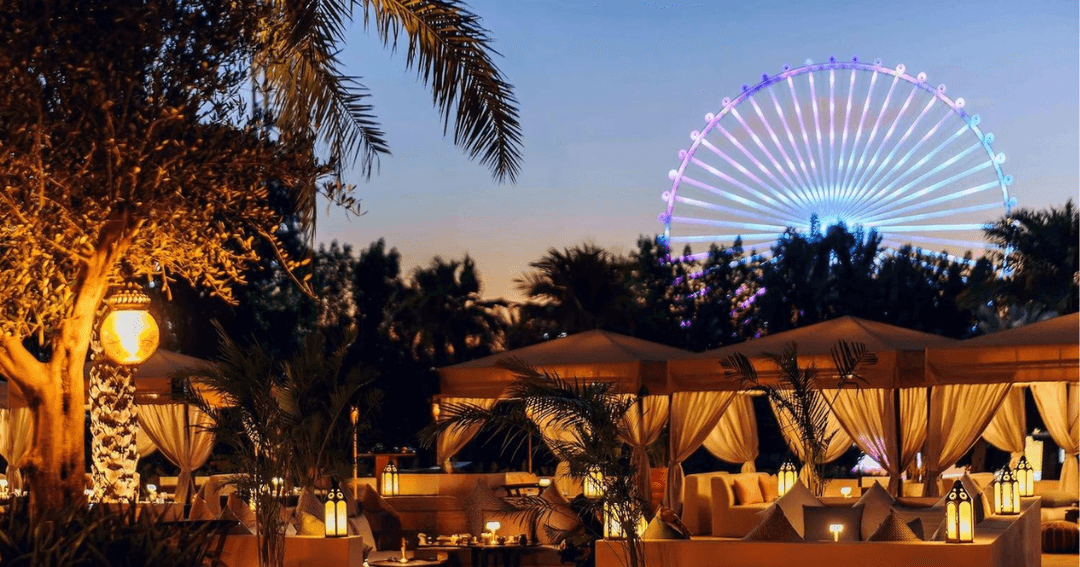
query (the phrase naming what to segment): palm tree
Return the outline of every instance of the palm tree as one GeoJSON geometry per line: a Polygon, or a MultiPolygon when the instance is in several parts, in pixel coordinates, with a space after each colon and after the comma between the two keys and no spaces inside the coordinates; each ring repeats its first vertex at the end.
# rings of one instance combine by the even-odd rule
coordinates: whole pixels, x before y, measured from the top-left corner
{"type": "Polygon", "coordinates": [[[606,327],[625,327],[628,323],[632,298],[624,272],[625,261],[592,244],[584,244],[560,251],[552,247],[540,260],[529,264],[535,271],[514,280],[518,288],[532,301],[522,306],[525,316],[533,318],[546,319],[563,332],[572,333],[606,327]]]}
{"type": "Polygon", "coordinates": [[[876,363],[876,355],[867,352],[864,344],[841,341],[831,350],[836,376],[836,392],[830,401],[818,379],[818,371],[815,367],[800,368],[798,364],[797,346],[792,342],[782,353],[764,355],[779,368],[778,382],[774,384],[761,381],[751,360],[743,353],[736,353],[721,362],[729,375],[739,378],[742,388],[764,393],[779,411],[785,413],[790,427],[794,428],[803,449],[805,479],[810,490],[820,497],[824,490],[824,455],[833,435],[827,435],[828,417],[832,403],[843,387],[866,382],[856,373],[861,365],[876,363]]]}
{"type": "MultiPolygon", "coordinates": [[[[513,372],[515,379],[508,387],[501,403],[489,409],[471,404],[448,404],[443,406],[442,418],[421,432],[422,441],[429,446],[435,442],[439,433],[452,429],[480,426],[482,432],[503,437],[503,449],[520,447],[529,436],[539,436],[538,422],[570,433],[567,440],[546,439],[546,443],[559,460],[567,463],[571,476],[584,477],[598,471],[602,479],[602,496],[583,505],[584,514],[600,517],[612,513],[625,532],[631,567],[642,564],[638,523],[648,509],[648,494],[643,494],[636,479],[635,461],[632,450],[619,437],[626,411],[635,403],[633,397],[619,395],[613,391],[614,384],[606,382],[588,382],[563,378],[556,374],[538,370],[517,359],[510,358],[500,361],[500,366],[513,372]]],[[[521,513],[534,520],[555,512],[547,501],[538,497],[525,497],[517,501],[521,513]]],[[[594,540],[603,537],[602,533],[590,534],[594,540]]]]}

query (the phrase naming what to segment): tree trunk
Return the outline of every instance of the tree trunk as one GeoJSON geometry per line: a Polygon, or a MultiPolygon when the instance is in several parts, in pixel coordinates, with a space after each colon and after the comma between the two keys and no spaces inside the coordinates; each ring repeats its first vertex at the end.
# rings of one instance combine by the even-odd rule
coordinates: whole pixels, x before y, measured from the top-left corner
{"type": "Polygon", "coordinates": [[[34,509],[56,508],[82,497],[86,485],[83,449],[85,423],[82,367],[85,351],[77,355],[78,348],[55,353],[51,362],[45,366],[49,386],[40,390],[29,402],[34,422],[33,444],[24,468],[31,492],[31,499],[34,509]]]}

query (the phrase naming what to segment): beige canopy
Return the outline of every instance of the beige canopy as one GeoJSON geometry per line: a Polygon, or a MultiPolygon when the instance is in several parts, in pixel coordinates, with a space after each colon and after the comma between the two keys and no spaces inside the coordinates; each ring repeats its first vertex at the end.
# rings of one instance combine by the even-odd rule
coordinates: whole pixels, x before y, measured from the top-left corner
{"type": "Polygon", "coordinates": [[[775,380],[778,368],[763,356],[767,353],[781,354],[792,341],[797,344],[800,368],[812,364],[821,371],[822,386],[827,387],[834,382],[828,371],[834,367],[830,353],[840,340],[863,343],[878,359],[876,364],[862,367],[859,374],[870,383],[863,387],[878,388],[903,388],[922,385],[926,382],[925,369],[926,347],[960,344],[955,339],[848,316],[839,318],[712,350],[669,362],[668,367],[671,388],[675,391],[739,390],[739,380],[727,378],[719,362],[738,352],[750,358],[763,381],[775,380]]]}
{"type": "Polygon", "coordinates": [[[497,398],[513,379],[512,373],[498,366],[498,360],[515,358],[542,369],[569,378],[616,382],[620,392],[635,393],[644,385],[651,394],[667,393],[668,389],[667,380],[668,360],[690,357],[691,352],[603,330],[592,330],[446,367],[440,368],[440,397],[497,398]]]}

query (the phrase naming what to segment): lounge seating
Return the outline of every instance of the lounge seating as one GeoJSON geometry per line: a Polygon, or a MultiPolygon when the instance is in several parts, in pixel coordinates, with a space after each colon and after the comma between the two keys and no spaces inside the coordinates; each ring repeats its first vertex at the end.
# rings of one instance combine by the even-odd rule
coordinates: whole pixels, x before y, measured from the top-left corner
{"type": "Polygon", "coordinates": [[[718,476],[726,476],[730,474],[720,471],[687,475],[684,479],[683,492],[683,507],[681,519],[693,535],[712,535],[713,497],[711,479],[718,476]]]}
{"type": "Polygon", "coordinates": [[[732,537],[742,537],[748,534],[762,519],[758,514],[769,506],[771,502],[763,502],[751,504],[741,504],[736,497],[734,486],[736,482],[772,476],[764,472],[755,472],[713,476],[710,480],[711,485],[712,505],[711,533],[715,536],[732,537]]]}

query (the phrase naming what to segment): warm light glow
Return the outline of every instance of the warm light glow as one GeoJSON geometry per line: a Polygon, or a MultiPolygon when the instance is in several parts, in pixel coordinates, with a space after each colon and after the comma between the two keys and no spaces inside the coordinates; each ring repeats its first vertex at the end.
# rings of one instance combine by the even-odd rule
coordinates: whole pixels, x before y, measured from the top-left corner
{"type": "Polygon", "coordinates": [[[542,488],[546,488],[550,486],[551,486],[552,480],[549,478],[540,478],[538,481],[539,486],[542,488]]]}
{"type": "Polygon", "coordinates": [[[1025,440],[1024,455],[1033,470],[1033,476],[1034,480],[1042,480],[1043,466],[1043,441],[1035,439],[1032,435],[1028,435],[1025,440]]]}
{"type": "Polygon", "coordinates": [[[584,478],[583,487],[583,494],[585,498],[599,498],[603,496],[603,475],[599,469],[600,468],[592,467],[584,478]]]}
{"type": "Polygon", "coordinates": [[[844,527],[842,524],[829,524],[829,530],[834,536],[834,542],[838,542],[839,534],[843,531],[844,527]]]}
{"type": "Polygon", "coordinates": [[[350,421],[353,426],[357,425],[359,417],[359,410],[357,406],[351,406],[350,411],[350,421]]]}
{"type": "Polygon", "coordinates": [[[789,460],[781,465],[777,475],[778,481],[778,492],[780,496],[785,495],[794,485],[797,480],[798,472],[794,465],[789,460]]]}
{"type": "Polygon", "coordinates": [[[1018,483],[1019,496],[1024,497],[1030,497],[1034,496],[1034,470],[1027,460],[1025,456],[1021,456],[1017,464],[1016,471],[1016,475],[1018,483]]]}
{"type": "Polygon", "coordinates": [[[961,482],[956,480],[946,498],[946,541],[950,543],[968,543],[973,542],[974,532],[974,526],[972,502],[970,494],[966,491],[961,482]]]}
{"type": "Polygon", "coordinates": [[[1014,515],[1020,513],[1019,490],[1019,483],[1012,471],[1007,465],[998,472],[993,483],[995,500],[994,505],[994,514],[1009,515],[1014,515]]]}
{"type": "Polygon", "coordinates": [[[324,505],[325,537],[343,537],[348,535],[347,511],[345,501],[342,492],[338,489],[333,489],[329,492],[327,500],[324,505]]]}
{"type": "Polygon", "coordinates": [[[497,534],[497,530],[501,528],[501,523],[497,521],[488,521],[485,525],[486,530],[491,533],[493,537],[497,534]]]}
{"type": "Polygon", "coordinates": [[[398,470],[395,464],[391,462],[386,465],[382,472],[380,487],[381,494],[391,496],[395,496],[399,494],[399,475],[398,470]]]}
{"type": "Polygon", "coordinates": [[[434,402],[431,409],[433,418],[436,421],[438,421],[441,413],[441,407],[439,402],[434,402]]]}
{"type": "Polygon", "coordinates": [[[141,363],[151,356],[157,348],[159,340],[159,329],[155,319],[145,310],[124,310],[112,310],[102,323],[99,336],[103,351],[110,361],[122,365],[133,365],[141,363]]]}
{"type": "MultiPolygon", "coordinates": [[[[604,505],[604,512],[603,516],[604,522],[604,538],[626,538],[627,536],[617,513],[615,513],[615,508],[610,504],[604,505]]],[[[647,526],[647,522],[643,516],[639,516],[636,528],[636,535],[640,537],[647,526]]]]}
{"type": "Polygon", "coordinates": [[[840,492],[843,497],[847,498],[851,497],[852,493],[852,488],[849,486],[845,486],[840,488],[840,492]]]}

